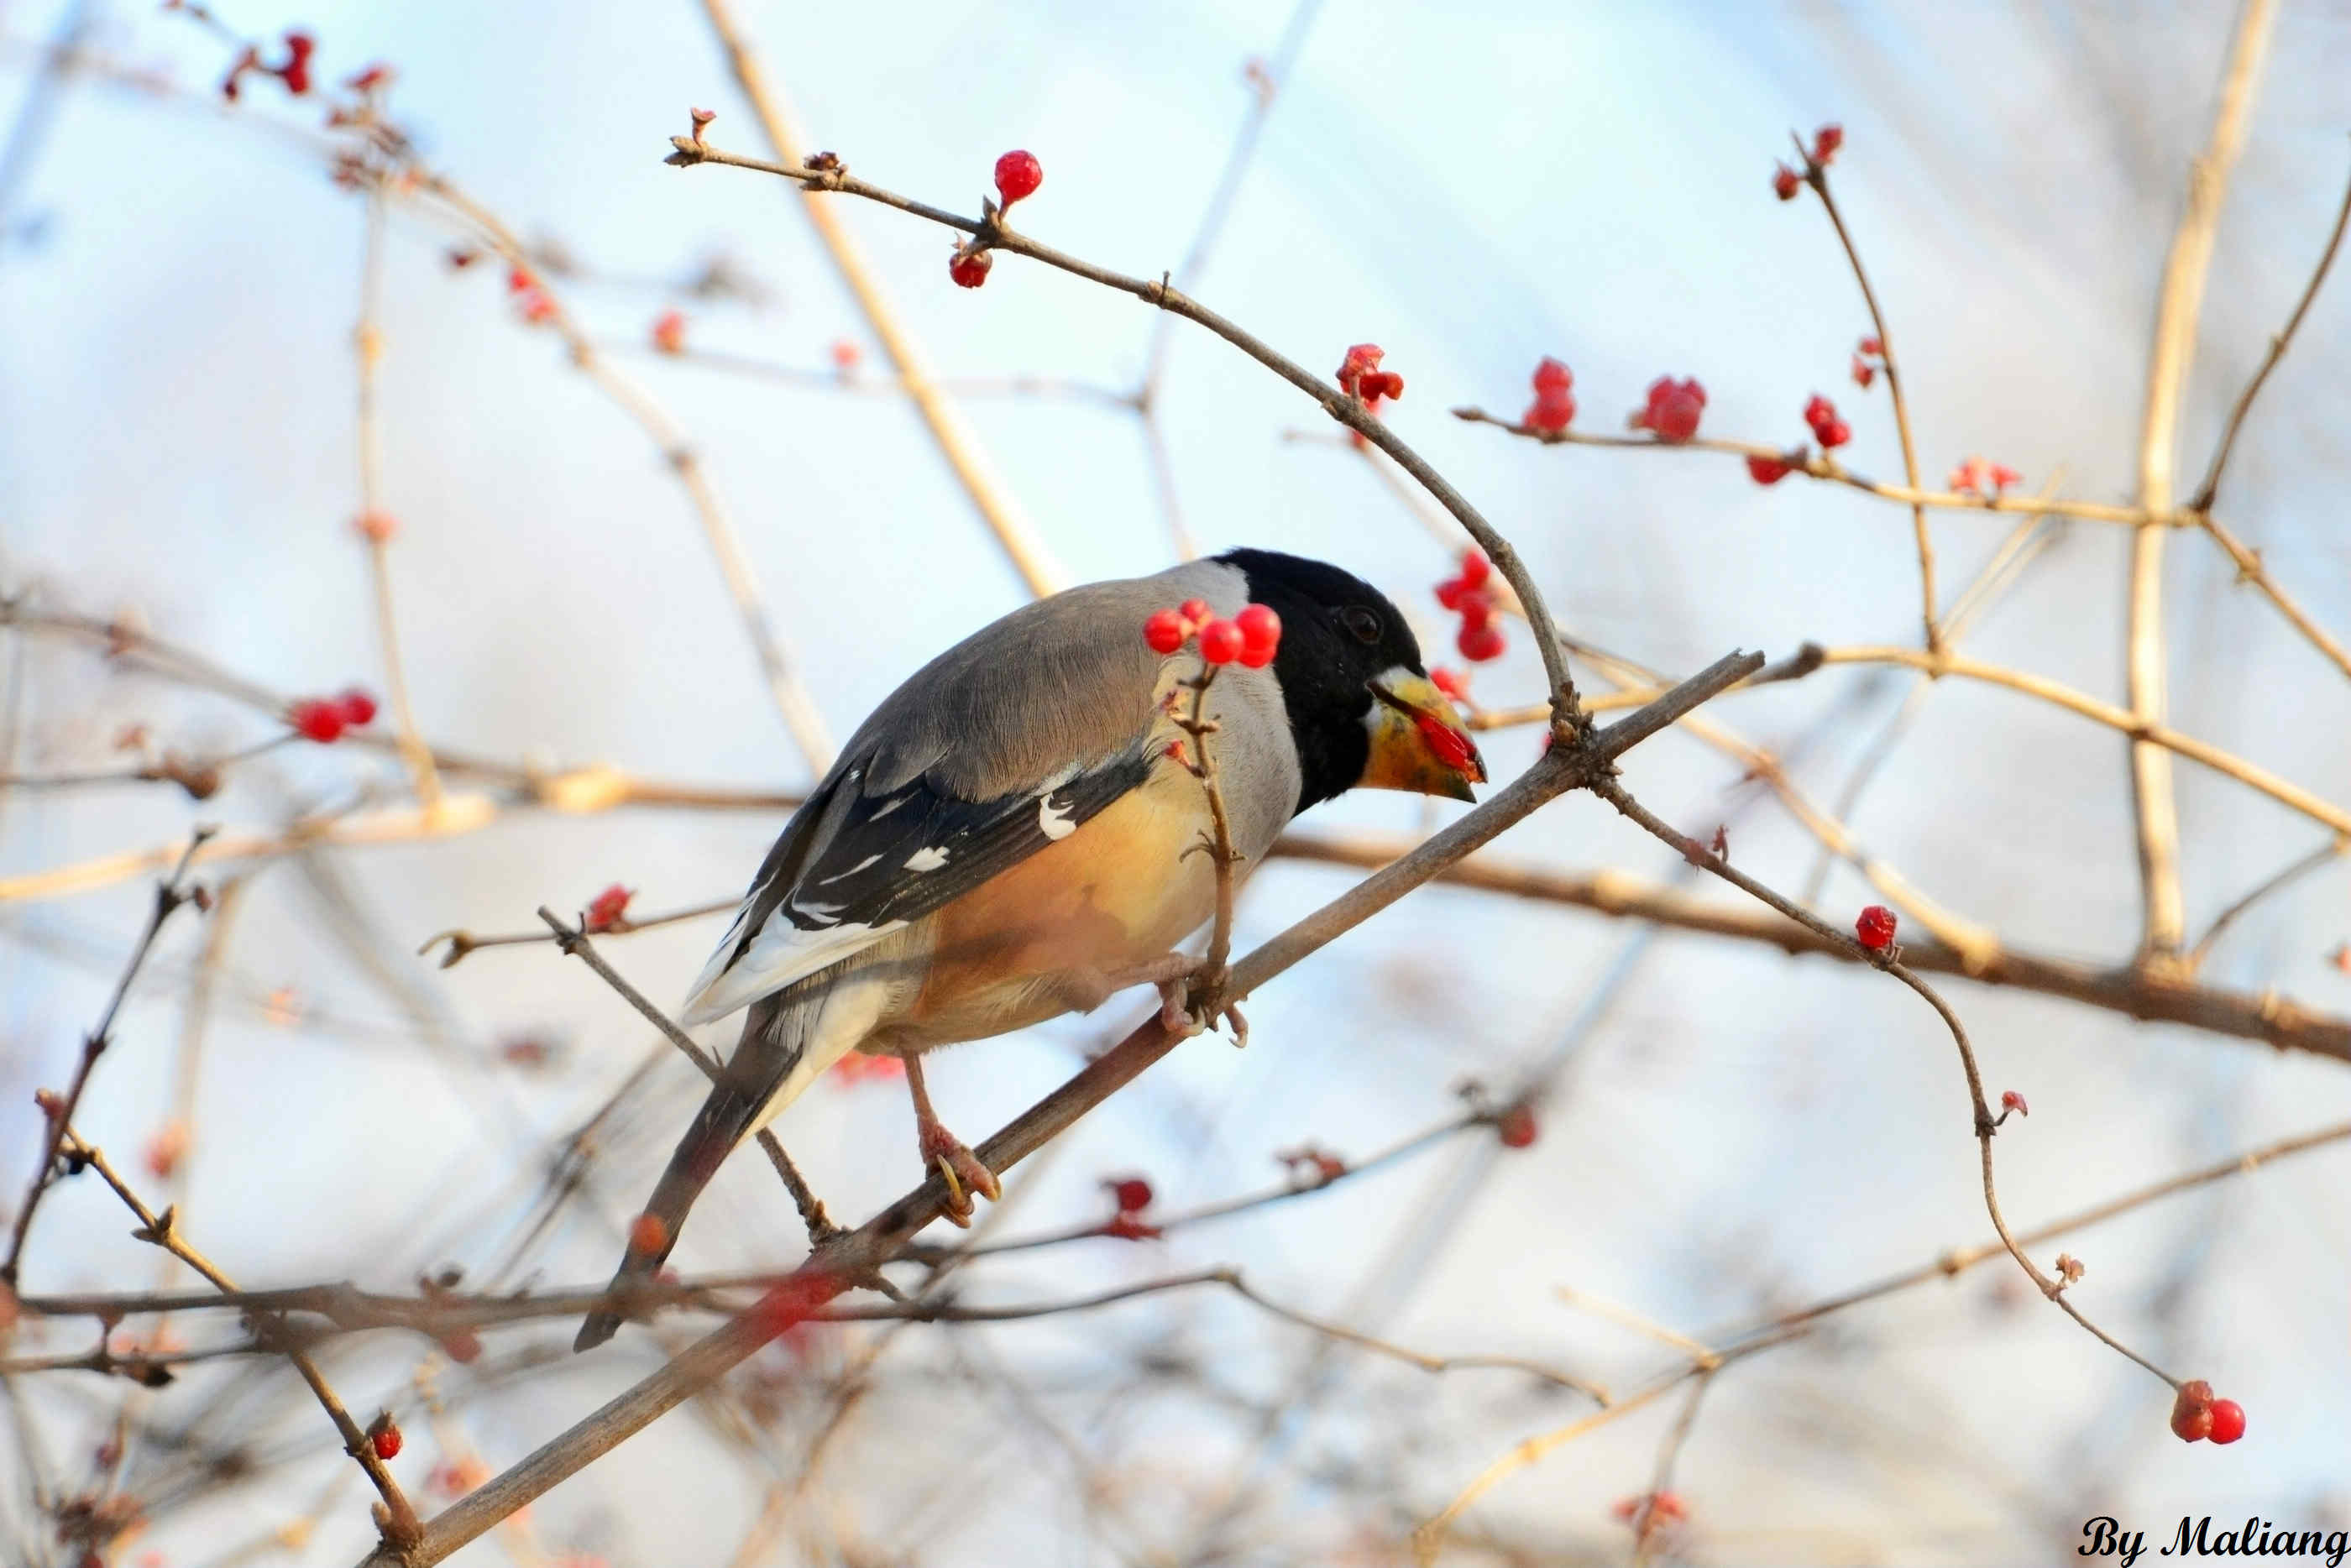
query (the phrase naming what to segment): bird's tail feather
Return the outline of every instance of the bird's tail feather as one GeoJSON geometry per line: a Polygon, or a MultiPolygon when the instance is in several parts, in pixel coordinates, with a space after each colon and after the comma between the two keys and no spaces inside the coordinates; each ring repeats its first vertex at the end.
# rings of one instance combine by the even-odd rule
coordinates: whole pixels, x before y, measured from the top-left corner
{"type": "MultiPolygon", "coordinates": [[[[771,998],[750,1010],[741,1042],[679,1144],[642,1213],[651,1218],[632,1224],[627,1251],[611,1283],[615,1289],[654,1274],[673,1250],[688,1210],[737,1143],[764,1120],[779,1085],[798,1064],[803,1043],[799,1031],[777,1027],[790,1021],[778,998],[771,998]]],[[[575,1353],[593,1348],[612,1337],[624,1319],[619,1312],[601,1311],[588,1315],[574,1341],[575,1353]]]]}

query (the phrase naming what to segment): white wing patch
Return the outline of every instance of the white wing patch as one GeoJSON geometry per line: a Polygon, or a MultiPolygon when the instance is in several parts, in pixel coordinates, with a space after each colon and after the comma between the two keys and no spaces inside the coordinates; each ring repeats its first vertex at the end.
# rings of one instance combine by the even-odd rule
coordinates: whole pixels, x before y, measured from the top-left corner
{"type": "Polygon", "coordinates": [[[799,929],[780,909],[771,915],[737,961],[727,963],[740,939],[740,922],[748,913],[748,903],[698,976],[679,1014],[682,1024],[693,1025],[713,1021],[870,946],[908,923],[904,919],[886,921],[879,925],[839,924],[814,930],[799,929]]]}
{"type": "Polygon", "coordinates": [[[918,873],[936,870],[947,864],[948,853],[946,849],[935,846],[925,846],[903,863],[903,869],[918,873]]]}
{"type": "Polygon", "coordinates": [[[1074,832],[1077,825],[1070,818],[1068,806],[1056,805],[1050,795],[1040,797],[1039,828],[1048,840],[1059,841],[1074,832]]]}
{"type": "Polygon", "coordinates": [[[820,885],[829,885],[844,879],[864,870],[878,862],[882,857],[878,853],[868,857],[853,867],[833,876],[823,878],[820,885]]]}

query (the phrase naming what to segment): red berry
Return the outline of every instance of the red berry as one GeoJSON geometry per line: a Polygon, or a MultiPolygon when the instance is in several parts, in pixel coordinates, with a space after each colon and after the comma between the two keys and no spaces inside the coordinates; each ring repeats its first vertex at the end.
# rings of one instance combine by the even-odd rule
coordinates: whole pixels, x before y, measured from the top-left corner
{"type": "Polygon", "coordinates": [[[1198,638],[1199,653],[1205,662],[1213,666],[1220,666],[1232,661],[1240,656],[1245,645],[1244,634],[1232,620],[1219,618],[1212,620],[1201,629],[1198,638]]]}
{"type": "Polygon", "coordinates": [[[532,278],[527,270],[517,265],[509,268],[507,282],[510,294],[519,295],[528,291],[534,286],[532,278]]]}
{"type": "Polygon", "coordinates": [[[1532,376],[1532,386],[1538,393],[1565,392],[1572,388],[1573,379],[1572,369],[1556,358],[1545,357],[1539,363],[1532,376]]]}
{"type": "Polygon", "coordinates": [[[1508,1148],[1523,1148],[1531,1146],[1537,1139],[1538,1125],[1531,1106],[1520,1104],[1511,1106],[1502,1113],[1496,1124],[1499,1139],[1508,1148]]]}
{"type": "Polygon", "coordinates": [[[1459,595],[1454,607],[1461,616],[1465,626],[1485,626],[1493,619],[1495,612],[1494,601],[1490,596],[1481,591],[1468,590],[1459,595]]]}
{"type": "Polygon", "coordinates": [[[2021,1116],[2029,1116],[2029,1107],[2024,1097],[2018,1092],[2011,1090],[2002,1092],[2001,1104],[2004,1111],[2012,1111],[2021,1116]]]}
{"type": "Polygon", "coordinates": [[[1253,603],[1245,607],[1236,617],[1233,624],[1240,630],[1243,640],[1239,661],[1249,668],[1261,668],[1272,659],[1278,649],[1281,632],[1281,623],[1276,612],[1265,605],[1253,603]]]}
{"type": "Polygon", "coordinates": [[[1852,360],[1851,374],[1855,383],[1865,389],[1872,385],[1876,372],[1876,367],[1856,354],[1852,360]]]}
{"type": "Polygon", "coordinates": [[[1750,454],[1746,461],[1750,477],[1760,484],[1770,485],[1777,483],[1792,472],[1792,464],[1782,458],[1750,454]]]}
{"type": "Polygon", "coordinates": [[[2003,492],[2009,487],[2021,482],[2022,476],[2019,472],[2003,465],[1994,464],[1989,469],[1989,479],[1995,492],[2003,492]]]}
{"type": "Polygon", "coordinates": [[[1636,419],[1636,428],[1649,428],[1662,441],[1669,442],[1686,441],[1695,436],[1707,399],[1702,386],[1692,378],[1677,382],[1670,378],[1660,378],[1648,389],[1646,407],[1636,419]]]}
{"type": "Polygon", "coordinates": [[[1817,432],[1822,426],[1834,421],[1836,413],[1834,404],[1824,397],[1816,393],[1810,398],[1803,408],[1802,416],[1807,425],[1817,432]]]}
{"type": "Polygon", "coordinates": [[[1801,188],[1802,181],[1796,171],[1782,163],[1775,166],[1775,172],[1772,178],[1772,190],[1779,200],[1785,202],[1794,199],[1801,188]]]}
{"type": "Polygon", "coordinates": [[[2212,1403],[2210,1412],[2210,1440],[2216,1444],[2231,1444],[2241,1438],[2246,1428],[2246,1417],[2242,1407],[2232,1399],[2219,1399],[2212,1403]]]}
{"type": "Polygon", "coordinates": [[[361,514],[353,525],[362,537],[372,543],[387,543],[394,537],[398,530],[397,522],[391,514],[381,510],[371,510],[361,514]]]}
{"type": "Polygon", "coordinates": [[[1431,683],[1454,701],[1467,703],[1469,700],[1468,679],[1466,673],[1439,665],[1430,671],[1431,683]]]}
{"type": "Polygon", "coordinates": [[[984,284],[992,266],[992,252],[982,250],[968,254],[959,254],[950,260],[950,276],[953,282],[964,288],[977,288],[984,284]]]}
{"type": "Polygon", "coordinates": [[[1144,622],[1143,633],[1144,641],[1154,651],[1163,655],[1172,654],[1181,647],[1188,634],[1185,619],[1175,610],[1162,609],[1153,613],[1144,622]]]}
{"type": "Polygon", "coordinates": [[[591,901],[587,913],[587,929],[591,931],[610,930],[623,919],[633,892],[617,883],[609,886],[591,901]]]}
{"type": "Polygon", "coordinates": [[[1882,340],[1873,334],[1858,339],[1857,348],[1861,354],[1882,357],[1883,353],[1882,340]]]}
{"type": "Polygon", "coordinates": [[[1550,434],[1559,434],[1571,425],[1577,410],[1577,404],[1571,392],[1561,390],[1542,390],[1522,417],[1522,423],[1529,428],[1550,434]]]}
{"type": "Polygon", "coordinates": [[[1196,631],[1215,618],[1213,609],[1206,600],[1195,597],[1182,602],[1177,607],[1177,612],[1184,619],[1189,631],[1196,631]]]}
{"type": "Polygon", "coordinates": [[[1342,390],[1353,397],[1379,396],[1379,389],[1375,386],[1367,389],[1364,383],[1376,371],[1384,351],[1375,344],[1365,343],[1350,346],[1335,378],[1342,390]]]}
{"type": "Polygon", "coordinates": [[[857,344],[845,338],[834,340],[830,348],[830,358],[837,369],[845,372],[854,368],[860,360],[861,351],[857,344]]]}
{"type": "Polygon", "coordinates": [[[553,318],[557,313],[554,300],[541,290],[531,288],[521,296],[520,312],[527,324],[540,325],[553,318]]]}
{"type": "Polygon", "coordinates": [[[1489,621],[1475,625],[1465,622],[1457,637],[1457,649],[1464,658],[1473,662],[1484,662],[1499,657],[1508,646],[1501,629],[1489,621]]]}
{"type": "Polygon", "coordinates": [[[1154,1190],[1150,1183],[1144,1179],[1130,1177],[1109,1183],[1113,1190],[1117,1210],[1123,1213],[1137,1213],[1150,1207],[1154,1199],[1154,1190]]]}
{"type": "Polygon", "coordinates": [[[660,1217],[649,1212],[639,1213],[632,1225],[629,1234],[629,1251],[634,1254],[647,1256],[665,1252],[670,1240],[667,1223],[660,1217]]]}
{"type": "Polygon", "coordinates": [[[1839,418],[1815,429],[1815,436],[1823,449],[1834,449],[1850,441],[1852,433],[1848,423],[1839,418]]]}
{"type": "Polygon", "coordinates": [[[1885,950],[1891,944],[1898,923],[1895,913],[1885,906],[1870,905],[1861,912],[1855,922],[1856,939],[1862,946],[1873,951],[1885,950]]]}
{"type": "Polygon", "coordinates": [[[387,1418],[381,1418],[371,1429],[370,1435],[374,1453],[379,1459],[389,1460],[396,1458],[402,1450],[403,1439],[400,1428],[387,1418]]]}
{"type": "Polygon", "coordinates": [[[443,1335],[440,1342],[443,1350],[455,1363],[468,1364],[478,1358],[482,1346],[477,1334],[470,1328],[459,1328],[443,1335]]]}
{"type": "Polygon", "coordinates": [[[1816,132],[1812,155],[1814,161],[1823,165],[1829,163],[1842,146],[1844,134],[1840,125],[1833,123],[1820,127],[1816,132]]]}
{"type": "Polygon", "coordinates": [[[996,161],[994,174],[996,185],[1007,207],[1034,193],[1040,187],[1042,176],[1041,165],[1035,156],[1027,151],[1017,150],[1001,155],[996,161]]]}
{"type": "Polygon", "coordinates": [[[1491,576],[1491,564],[1482,553],[1474,547],[1464,551],[1460,563],[1459,580],[1467,587],[1472,588],[1481,587],[1491,576]]]}
{"type": "Polygon", "coordinates": [[[342,718],[348,726],[357,728],[372,722],[378,712],[378,705],[374,698],[363,689],[354,687],[345,691],[336,701],[342,718]]]}
{"type": "Polygon", "coordinates": [[[681,312],[673,309],[664,313],[655,320],[651,330],[652,340],[658,351],[674,356],[684,351],[686,320],[681,312]]]}
{"type": "Polygon", "coordinates": [[[340,703],[317,700],[303,700],[293,704],[288,712],[288,722],[303,737],[318,743],[331,743],[341,737],[347,723],[340,703]]]}
{"type": "Polygon", "coordinates": [[[1449,610],[1458,608],[1464,597],[1470,592],[1470,585],[1458,577],[1443,580],[1435,587],[1435,597],[1442,607],[1449,610]]]}
{"type": "Polygon", "coordinates": [[[2192,1442],[2202,1440],[2211,1434],[2214,1424],[2214,1403],[2210,1383],[2199,1379],[2182,1384],[2179,1388],[2170,1421],[2171,1430],[2184,1441],[2192,1442]]]}

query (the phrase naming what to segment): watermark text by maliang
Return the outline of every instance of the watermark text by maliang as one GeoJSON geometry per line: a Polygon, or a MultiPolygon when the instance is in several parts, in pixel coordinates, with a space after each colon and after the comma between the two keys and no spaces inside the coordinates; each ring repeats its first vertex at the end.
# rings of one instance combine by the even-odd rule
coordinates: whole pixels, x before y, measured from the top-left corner
{"type": "MultiPolygon", "coordinates": [[[[2321,1560],[2330,1568],[2338,1568],[2351,1552],[2351,1531],[2294,1530],[2261,1518],[2249,1518],[2240,1526],[2224,1524],[2217,1529],[2210,1514],[2193,1519],[2182,1515],[2168,1544],[2158,1547],[2158,1555],[2168,1558],[2224,1557],[2277,1557],[2321,1560]]],[[[2117,1558],[2124,1568],[2130,1568],[2147,1549],[2147,1536],[2145,1530],[2126,1530],[2114,1516],[2096,1516],[2083,1525],[2084,1543],[2076,1549],[2079,1557],[2117,1558]]]]}

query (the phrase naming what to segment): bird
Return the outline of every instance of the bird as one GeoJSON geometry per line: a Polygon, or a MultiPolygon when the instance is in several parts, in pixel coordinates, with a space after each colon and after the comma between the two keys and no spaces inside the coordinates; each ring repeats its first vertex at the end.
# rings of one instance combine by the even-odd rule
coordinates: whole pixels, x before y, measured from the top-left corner
{"type": "MultiPolygon", "coordinates": [[[[1161,653],[1143,635],[1154,613],[1180,604],[1226,618],[1260,604],[1279,617],[1279,640],[1265,664],[1224,663],[1200,693],[1238,883],[1298,814],[1359,786],[1470,800],[1487,771],[1450,701],[1430,679],[1406,618],[1383,593],[1336,565],[1269,550],[1240,547],[1146,576],[1078,586],[1013,610],[926,663],[874,710],[783,829],[681,1012],[689,1026],[746,1011],[738,1040],[631,1231],[613,1290],[653,1275],[669,1254],[690,1206],[728,1155],[850,1051],[903,1058],[925,1167],[941,1170],[951,1194],[945,1217],[968,1225],[974,1208],[967,1189],[997,1199],[997,1178],[938,1118],[924,1082],[923,1053],[1094,1008],[1125,985],[1158,982],[1172,1023],[1192,961],[1176,949],[1214,917],[1217,878],[1210,801],[1179,728],[1206,663],[1191,640],[1161,653]]],[[[574,1343],[583,1352],[612,1337],[622,1315],[608,1309],[588,1316],[574,1343]]]]}

